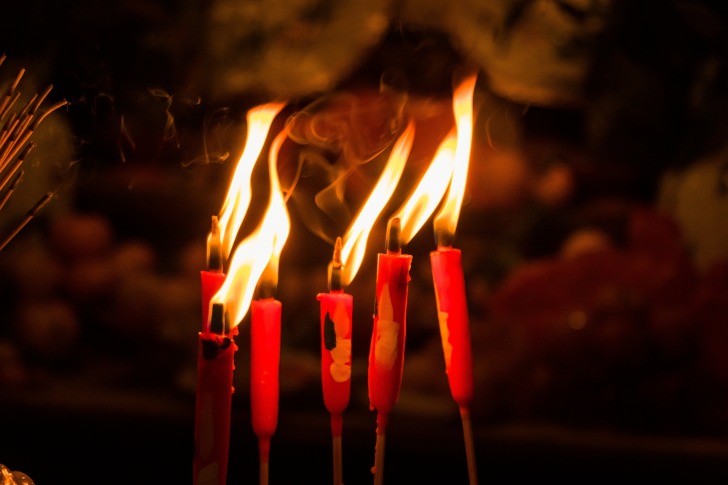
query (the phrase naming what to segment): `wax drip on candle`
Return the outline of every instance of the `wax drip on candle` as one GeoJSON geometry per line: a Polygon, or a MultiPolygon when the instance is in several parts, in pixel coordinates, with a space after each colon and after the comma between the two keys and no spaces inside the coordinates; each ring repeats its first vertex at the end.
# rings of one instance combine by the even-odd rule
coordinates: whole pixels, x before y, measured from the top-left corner
{"type": "Polygon", "coordinates": [[[223,351],[232,345],[233,341],[228,335],[231,331],[228,319],[223,304],[215,303],[212,307],[210,319],[210,333],[218,338],[206,339],[202,340],[202,355],[205,360],[214,360],[223,351]]]}
{"type": "Polygon", "coordinates": [[[232,377],[234,366],[234,354],[237,349],[232,337],[237,333],[237,328],[230,328],[228,315],[222,303],[211,305],[209,321],[203,325],[203,331],[198,334],[199,347],[198,362],[198,376],[195,411],[195,453],[193,463],[194,485],[222,485],[226,483],[230,426],[231,397],[233,392],[232,377]]]}

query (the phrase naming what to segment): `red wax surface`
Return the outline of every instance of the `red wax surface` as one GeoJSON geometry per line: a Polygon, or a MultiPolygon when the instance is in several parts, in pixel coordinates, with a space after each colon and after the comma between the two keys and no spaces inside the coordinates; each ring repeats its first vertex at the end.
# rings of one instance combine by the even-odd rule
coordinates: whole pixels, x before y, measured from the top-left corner
{"type": "Polygon", "coordinates": [[[195,484],[216,483],[222,485],[226,483],[230,426],[231,404],[233,390],[232,383],[232,375],[234,367],[234,353],[237,348],[232,340],[232,335],[226,337],[209,333],[209,314],[210,300],[223,284],[225,276],[222,272],[201,271],[202,332],[198,335],[198,372],[196,396],[195,435],[195,453],[193,461],[193,476],[195,484]],[[203,353],[203,346],[208,350],[208,359],[203,353]]]}
{"type": "Polygon", "coordinates": [[[251,308],[251,411],[253,428],[260,441],[261,461],[268,462],[268,444],[277,427],[279,396],[280,337],[281,303],[273,298],[253,300],[251,308]]]}
{"type": "Polygon", "coordinates": [[[194,484],[225,484],[227,471],[232,394],[234,390],[232,384],[232,377],[234,366],[234,353],[237,348],[232,339],[206,333],[199,333],[198,375],[196,397],[195,434],[195,454],[193,462],[194,484]],[[213,358],[203,357],[203,345],[217,350],[217,355],[213,358]]]}
{"type": "Polygon", "coordinates": [[[412,256],[396,253],[378,254],[375,310],[372,337],[369,356],[368,381],[370,408],[384,414],[388,414],[398,400],[401,384],[406,334],[406,313],[409,272],[412,256]]]}
{"type": "Polygon", "coordinates": [[[431,252],[431,264],[444,354],[448,379],[452,397],[461,408],[469,408],[473,393],[472,354],[465,284],[462,267],[460,250],[447,247],[440,247],[435,251],[431,252]]]}
{"type": "Polygon", "coordinates": [[[210,303],[212,298],[219,290],[223,283],[225,278],[225,274],[221,272],[209,271],[201,271],[201,289],[202,311],[202,332],[209,332],[209,319],[210,303]]]}
{"type": "MultiPolygon", "coordinates": [[[[329,293],[322,293],[317,295],[320,305],[321,364],[323,397],[326,408],[333,415],[341,415],[348,405],[350,397],[351,377],[351,350],[353,297],[341,291],[333,291],[329,293]]],[[[333,419],[332,424],[332,431],[335,436],[341,436],[341,419],[333,419]]]]}

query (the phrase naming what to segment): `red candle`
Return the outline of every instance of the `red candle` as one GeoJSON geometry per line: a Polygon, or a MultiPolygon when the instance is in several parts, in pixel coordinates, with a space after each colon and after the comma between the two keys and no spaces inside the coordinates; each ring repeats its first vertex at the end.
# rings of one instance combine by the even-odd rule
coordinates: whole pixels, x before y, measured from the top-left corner
{"type": "Polygon", "coordinates": [[[225,274],[221,271],[208,271],[201,271],[201,289],[202,311],[202,323],[201,327],[203,333],[209,332],[210,314],[210,304],[213,296],[217,293],[224,282],[225,278],[225,274]]]}
{"type": "Polygon", "coordinates": [[[350,397],[351,371],[351,348],[353,296],[344,293],[343,282],[343,265],[341,259],[341,238],[337,238],[329,271],[329,292],[317,294],[320,306],[321,367],[323,396],[325,405],[332,417],[332,432],[334,436],[341,436],[342,430],[342,414],[348,405],[350,397]]]}
{"type": "Polygon", "coordinates": [[[333,484],[340,485],[343,479],[341,440],[343,424],[343,413],[349,403],[351,382],[351,350],[353,297],[345,293],[343,287],[343,264],[341,260],[341,238],[337,238],[331,263],[329,269],[329,293],[321,293],[317,295],[320,305],[321,368],[323,397],[325,405],[331,416],[331,425],[333,441],[333,484]]]}
{"type": "Polygon", "coordinates": [[[446,371],[452,396],[461,409],[469,409],[473,393],[472,355],[465,285],[461,260],[461,251],[452,247],[441,246],[430,254],[433,278],[446,371]]]}
{"type": "Polygon", "coordinates": [[[462,422],[470,485],[478,485],[476,459],[470,414],[470,405],[473,395],[473,382],[472,355],[466,294],[460,250],[451,248],[452,235],[442,230],[436,231],[438,242],[438,250],[431,252],[431,264],[446,371],[452,397],[459,407],[462,422]]]}
{"type": "Polygon", "coordinates": [[[477,485],[477,470],[470,414],[470,404],[473,392],[472,356],[465,286],[460,251],[451,247],[463,199],[471,150],[473,126],[473,98],[477,76],[472,72],[456,88],[453,99],[453,110],[458,138],[455,153],[453,170],[448,191],[440,209],[434,218],[434,226],[438,249],[431,253],[431,263],[446,370],[452,397],[459,406],[463,428],[470,485],[477,485]]]}
{"type": "Polygon", "coordinates": [[[406,334],[406,313],[409,272],[412,256],[401,253],[399,242],[399,219],[394,219],[390,224],[386,254],[378,254],[375,309],[372,338],[370,346],[368,376],[368,384],[370,408],[377,411],[377,446],[375,456],[375,484],[382,484],[385,437],[389,414],[399,398],[402,375],[406,334]]]}
{"type": "Polygon", "coordinates": [[[261,483],[267,483],[267,476],[269,459],[270,441],[277,428],[279,396],[280,324],[282,303],[271,297],[252,300],[251,331],[251,410],[253,430],[258,435],[261,471],[261,483]]]}
{"type": "Polygon", "coordinates": [[[232,375],[234,367],[234,353],[237,348],[233,340],[236,331],[227,329],[222,305],[215,305],[211,315],[210,301],[223,284],[225,277],[223,272],[217,219],[213,216],[213,228],[208,239],[208,271],[201,271],[202,330],[198,335],[198,372],[196,396],[195,431],[195,450],[193,462],[193,483],[225,485],[227,472],[232,394],[232,375]]]}
{"type": "Polygon", "coordinates": [[[198,376],[196,400],[194,483],[199,484],[213,483],[222,485],[226,483],[230,426],[231,405],[233,392],[232,377],[234,366],[234,352],[238,349],[233,340],[234,331],[227,335],[210,332],[199,332],[198,376]]]}
{"type": "Polygon", "coordinates": [[[391,225],[387,254],[378,254],[375,309],[372,338],[370,347],[368,377],[370,408],[377,411],[380,415],[389,413],[397,401],[399,396],[402,374],[406,333],[406,312],[409,272],[412,256],[401,253],[398,240],[398,232],[399,220],[395,220],[391,225]]]}
{"type": "Polygon", "coordinates": [[[353,297],[342,290],[332,290],[328,293],[322,293],[317,295],[320,305],[321,340],[322,364],[321,368],[324,403],[327,409],[332,416],[332,433],[336,436],[342,436],[342,414],[348,405],[350,397],[351,371],[351,345],[353,297]]]}
{"type": "Polygon", "coordinates": [[[223,263],[221,235],[218,217],[213,215],[211,223],[211,230],[208,236],[206,247],[207,249],[207,270],[201,271],[201,289],[202,311],[202,332],[209,332],[210,304],[213,297],[219,290],[223,284],[225,279],[225,275],[223,271],[223,263]]]}

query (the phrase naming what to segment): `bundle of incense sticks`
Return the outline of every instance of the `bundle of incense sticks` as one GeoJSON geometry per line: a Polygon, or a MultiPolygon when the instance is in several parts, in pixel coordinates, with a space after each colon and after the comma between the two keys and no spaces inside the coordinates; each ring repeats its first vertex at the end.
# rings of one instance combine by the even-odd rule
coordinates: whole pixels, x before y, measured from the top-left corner
{"type": "MultiPolygon", "coordinates": [[[[30,138],[38,126],[50,113],[67,104],[65,100],[55,104],[43,112],[39,113],[40,108],[53,87],[49,85],[40,95],[35,93],[24,106],[16,110],[16,105],[21,95],[18,87],[22,78],[25,73],[25,69],[21,69],[14,80],[7,88],[0,99],[0,211],[4,206],[22,179],[23,171],[19,169],[34,146],[30,138]]],[[[0,241],[0,251],[8,244],[52,198],[53,193],[46,193],[27,213],[25,217],[0,241]]],[[[2,55],[0,59],[0,66],[4,63],[6,56],[2,55]]]]}

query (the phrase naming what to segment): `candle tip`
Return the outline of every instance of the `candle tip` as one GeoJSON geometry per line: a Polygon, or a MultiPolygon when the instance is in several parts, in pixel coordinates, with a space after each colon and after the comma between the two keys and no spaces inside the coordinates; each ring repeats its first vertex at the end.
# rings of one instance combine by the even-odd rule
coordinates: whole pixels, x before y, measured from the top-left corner
{"type": "Polygon", "coordinates": [[[271,261],[266,267],[263,272],[257,286],[257,299],[263,299],[274,298],[277,289],[278,281],[278,273],[277,266],[271,261]]]}
{"type": "Polygon", "coordinates": [[[394,252],[398,253],[401,252],[401,243],[400,239],[401,229],[401,219],[397,217],[391,220],[388,225],[387,231],[386,244],[386,252],[394,252]]]}
{"type": "Polygon", "coordinates": [[[337,291],[342,290],[344,286],[343,277],[342,246],[342,241],[341,237],[337,237],[334,247],[333,256],[328,269],[329,269],[328,273],[329,291],[337,291]]]}
{"type": "Polygon", "coordinates": [[[211,228],[207,241],[207,266],[208,270],[222,272],[223,270],[223,263],[222,250],[221,235],[219,221],[216,215],[212,215],[211,228]]]}
{"type": "Polygon", "coordinates": [[[438,247],[452,247],[454,240],[454,234],[444,229],[435,227],[435,240],[438,247]]]}
{"type": "Polygon", "coordinates": [[[339,266],[343,266],[342,259],[342,239],[339,235],[339,237],[337,237],[335,242],[333,256],[333,261],[337,263],[338,263],[339,266]]]}
{"type": "Polygon", "coordinates": [[[221,335],[228,333],[230,329],[228,319],[225,313],[224,305],[221,303],[213,303],[210,314],[209,331],[216,334],[221,335]]]}

